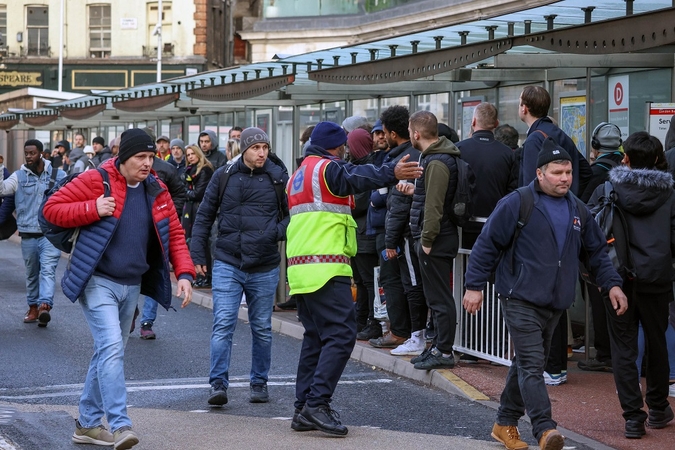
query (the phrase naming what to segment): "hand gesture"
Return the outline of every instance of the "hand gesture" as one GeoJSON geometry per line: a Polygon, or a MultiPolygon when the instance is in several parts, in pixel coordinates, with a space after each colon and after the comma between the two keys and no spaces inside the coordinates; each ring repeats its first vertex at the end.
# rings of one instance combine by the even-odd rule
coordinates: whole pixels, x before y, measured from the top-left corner
{"type": "Polygon", "coordinates": [[[406,183],[400,182],[396,185],[396,189],[400,192],[405,195],[412,196],[414,192],[415,186],[411,183],[406,183]]]}
{"type": "Polygon", "coordinates": [[[419,165],[418,161],[408,162],[410,155],[408,154],[401,158],[394,168],[394,173],[396,178],[400,180],[415,179],[419,178],[422,174],[423,170],[419,165]]]}

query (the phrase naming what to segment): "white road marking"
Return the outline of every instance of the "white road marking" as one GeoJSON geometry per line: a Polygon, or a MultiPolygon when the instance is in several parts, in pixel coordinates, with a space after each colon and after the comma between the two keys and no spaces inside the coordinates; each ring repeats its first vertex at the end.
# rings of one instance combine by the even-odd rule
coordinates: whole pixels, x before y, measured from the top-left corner
{"type": "MultiPolygon", "coordinates": [[[[83,384],[77,385],[66,385],[44,386],[37,388],[25,388],[17,389],[17,391],[29,391],[33,393],[24,395],[0,395],[0,400],[21,400],[80,396],[83,388],[83,384]],[[38,394],[33,392],[40,391],[38,394]]],[[[210,388],[209,383],[179,383],[171,384],[161,383],[158,379],[153,383],[140,381],[127,382],[127,392],[141,392],[150,391],[204,389],[210,388]]],[[[363,380],[343,380],[338,383],[341,385],[361,385],[370,384],[391,383],[392,379],[367,379],[363,380]]],[[[283,381],[275,381],[269,380],[267,386],[279,386],[284,387],[295,386],[295,380],[283,381]]],[[[250,385],[250,381],[231,381],[228,388],[248,388],[250,385]]],[[[8,391],[8,389],[3,389],[3,391],[8,391]]]]}

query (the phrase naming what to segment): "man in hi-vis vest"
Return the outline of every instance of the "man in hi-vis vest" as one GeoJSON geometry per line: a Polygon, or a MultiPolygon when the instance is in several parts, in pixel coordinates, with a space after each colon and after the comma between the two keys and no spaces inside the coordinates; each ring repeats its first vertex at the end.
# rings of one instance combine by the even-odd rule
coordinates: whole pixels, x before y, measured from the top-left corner
{"type": "Polygon", "coordinates": [[[339,420],[336,412],[330,408],[331,398],[355,344],[356,336],[356,321],[350,281],[352,274],[349,258],[356,254],[356,224],[351,215],[354,194],[394,184],[396,180],[418,178],[422,172],[417,162],[407,162],[407,156],[397,163],[376,167],[369,164],[356,166],[343,160],[347,138],[343,129],[333,122],[320,122],[313,131],[302,164],[290,179],[287,188],[291,220],[287,230],[288,280],[292,295],[297,299],[298,316],[305,329],[297,375],[295,412],[291,426],[296,431],[318,430],[332,435],[345,436],[349,431],[339,420]]]}

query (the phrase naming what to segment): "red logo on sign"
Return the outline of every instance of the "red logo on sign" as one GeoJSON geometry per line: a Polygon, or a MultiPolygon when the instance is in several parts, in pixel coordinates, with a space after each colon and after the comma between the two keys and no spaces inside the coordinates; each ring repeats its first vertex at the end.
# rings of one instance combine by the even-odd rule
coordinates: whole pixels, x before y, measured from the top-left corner
{"type": "Polygon", "coordinates": [[[619,82],[617,82],[614,88],[614,99],[615,103],[618,107],[622,102],[624,97],[622,84],[619,82]]]}

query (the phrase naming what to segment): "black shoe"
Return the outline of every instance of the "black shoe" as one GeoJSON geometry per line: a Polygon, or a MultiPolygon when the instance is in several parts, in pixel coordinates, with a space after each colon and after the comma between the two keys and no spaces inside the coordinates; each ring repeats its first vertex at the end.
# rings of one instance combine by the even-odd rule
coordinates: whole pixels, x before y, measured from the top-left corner
{"type": "Polygon", "coordinates": [[[291,424],[291,428],[296,431],[301,432],[316,430],[316,426],[312,423],[306,425],[300,422],[298,417],[299,417],[301,410],[296,407],[294,414],[291,424]]]}
{"type": "Polygon", "coordinates": [[[644,422],[636,420],[627,420],[625,424],[625,432],[624,434],[626,438],[631,439],[639,439],[646,434],[645,426],[644,422]]]}
{"type": "Polygon", "coordinates": [[[281,310],[286,311],[296,310],[297,308],[297,303],[294,296],[291,296],[290,299],[284,302],[276,304],[276,307],[281,310]]]}
{"type": "Polygon", "coordinates": [[[224,405],[228,403],[227,388],[221,383],[217,383],[211,387],[210,394],[208,401],[208,405],[219,407],[224,405]]]}
{"type": "Polygon", "coordinates": [[[649,409],[649,414],[646,425],[651,428],[658,429],[664,428],[668,423],[674,419],[674,414],[672,409],[669,404],[663,411],[653,410],[655,409],[649,409]]]}
{"type": "Polygon", "coordinates": [[[305,426],[315,426],[315,429],[331,435],[340,436],[345,436],[349,433],[347,427],[341,424],[339,420],[339,414],[327,405],[321,405],[317,407],[308,407],[306,404],[298,416],[298,421],[305,426]]]}
{"type": "Polygon", "coordinates": [[[578,362],[578,368],[585,371],[593,371],[612,372],[611,362],[606,362],[602,361],[592,358],[593,359],[583,360],[578,362]]]}
{"type": "Polygon", "coordinates": [[[250,389],[250,400],[249,398],[250,403],[267,403],[269,400],[269,396],[268,391],[267,384],[251,384],[250,389]]]}
{"type": "Polygon", "coordinates": [[[410,363],[415,364],[419,362],[424,361],[430,355],[432,347],[428,347],[430,348],[427,348],[418,356],[411,358],[410,363]]]}
{"type": "Polygon", "coordinates": [[[356,336],[357,340],[365,340],[376,339],[382,336],[382,327],[379,323],[374,321],[370,321],[367,325],[362,331],[358,332],[356,336]]]}
{"type": "Polygon", "coordinates": [[[414,368],[420,370],[444,369],[448,369],[453,368],[455,364],[454,357],[452,354],[448,357],[444,357],[440,351],[433,347],[429,354],[425,359],[414,364],[414,368]]]}

